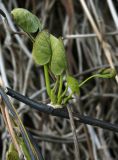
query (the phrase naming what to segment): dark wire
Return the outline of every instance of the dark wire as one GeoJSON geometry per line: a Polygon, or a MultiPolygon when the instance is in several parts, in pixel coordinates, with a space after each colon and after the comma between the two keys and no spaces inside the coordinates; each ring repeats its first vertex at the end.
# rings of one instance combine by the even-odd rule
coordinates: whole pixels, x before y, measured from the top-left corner
{"type": "MultiPolygon", "coordinates": [[[[29,98],[20,94],[17,92],[9,88],[6,88],[5,92],[10,96],[24,103],[37,110],[41,112],[43,112],[47,114],[51,114],[51,115],[60,117],[64,118],[69,119],[68,111],[67,111],[66,107],[65,107],[61,109],[55,109],[50,106],[46,104],[35,102],[37,101],[32,100],[29,98]]],[[[73,115],[74,119],[80,122],[81,123],[87,124],[89,125],[101,127],[101,128],[111,130],[111,131],[118,132],[118,125],[107,122],[100,120],[87,116],[81,115],[78,113],[73,113],[73,115]]]]}
{"type": "Polygon", "coordinates": [[[6,94],[7,94],[16,99],[19,101],[20,101],[26,104],[35,109],[40,111],[41,112],[48,113],[46,114],[51,114],[55,116],[58,116],[64,118],[69,118],[69,117],[66,107],[61,109],[55,109],[52,107],[46,104],[35,102],[37,101],[32,100],[29,98],[20,94],[17,92],[9,88],[8,88],[5,90],[6,94]]]}

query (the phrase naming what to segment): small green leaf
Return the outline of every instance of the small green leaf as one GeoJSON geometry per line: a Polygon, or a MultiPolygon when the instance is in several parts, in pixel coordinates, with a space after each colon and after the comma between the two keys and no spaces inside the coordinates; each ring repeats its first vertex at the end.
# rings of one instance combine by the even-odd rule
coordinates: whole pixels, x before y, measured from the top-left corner
{"type": "Polygon", "coordinates": [[[71,76],[67,76],[67,84],[70,88],[73,93],[77,93],[79,96],[79,84],[77,80],[73,77],[71,76]]]}
{"type": "Polygon", "coordinates": [[[105,69],[101,69],[98,73],[91,76],[86,79],[79,84],[79,87],[81,87],[90,80],[97,77],[100,78],[114,78],[116,76],[116,72],[115,69],[109,68],[105,69]]]}
{"type": "Polygon", "coordinates": [[[7,155],[6,160],[19,160],[19,156],[18,156],[17,152],[11,152],[7,153],[7,155]]]}
{"type": "Polygon", "coordinates": [[[48,32],[44,30],[45,31],[40,32],[35,39],[35,41],[33,45],[33,58],[36,63],[40,65],[44,65],[48,63],[50,61],[52,53],[50,43],[50,36],[48,32]]]}
{"type": "Polygon", "coordinates": [[[50,39],[52,51],[51,67],[51,71],[52,71],[54,75],[60,75],[62,74],[65,69],[66,71],[67,65],[67,63],[66,58],[64,45],[62,40],[60,37],[59,39],[55,37],[52,35],[50,35],[50,39]]]}
{"type": "Polygon", "coordinates": [[[98,77],[103,78],[112,78],[116,76],[116,72],[115,69],[109,68],[105,69],[102,69],[100,72],[99,70],[98,77]]]}
{"type": "Polygon", "coordinates": [[[37,16],[36,16],[27,10],[22,8],[16,8],[12,10],[11,13],[13,16],[13,18],[16,24],[26,32],[29,33],[34,33],[39,29],[40,32],[42,30],[42,26],[37,16]]]}
{"type": "Polygon", "coordinates": [[[9,147],[9,151],[8,149],[6,156],[6,160],[19,160],[18,152],[16,150],[12,142],[9,147]]]}

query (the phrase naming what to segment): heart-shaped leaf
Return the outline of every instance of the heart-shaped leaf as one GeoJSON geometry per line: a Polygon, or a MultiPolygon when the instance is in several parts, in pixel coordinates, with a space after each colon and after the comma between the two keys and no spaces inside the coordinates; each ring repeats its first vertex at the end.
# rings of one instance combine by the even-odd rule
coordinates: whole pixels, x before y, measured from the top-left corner
{"type": "Polygon", "coordinates": [[[26,32],[29,33],[34,33],[39,29],[40,32],[42,30],[42,26],[37,16],[36,16],[27,10],[22,8],[16,8],[14,9],[13,9],[11,13],[13,16],[13,18],[16,24],[26,32]]]}
{"type": "Polygon", "coordinates": [[[59,39],[55,37],[52,35],[50,35],[50,39],[52,52],[51,67],[51,71],[52,71],[54,75],[61,75],[63,72],[67,67],[67,63],[66,58],[64,45],[62,40],[60,37],[59,39]]]}
{"type": "Polygon", "coordinates": [[[98,77],[103,78],[112,78],[116,76],[116,72],[115,69],[109,68],[105,69],[102,69],[100,72],[99,70],[98,77]]]}
{"type": "Polygon", "coordinates": [[[77,80],[73,77],[68,75],[67,78],[67,84],[73,93],[77,93],[79,96],[79,84],[77,80]]]}
{"type": "Polygon", "coordinates": [[[35,41],[33,45],[33,58],[36,63],[40,65],[44,65],[48,63],[50,61],[52,53],[50,43],[50,36],[48,32],[44,30],[44,31],[41,32],[36,36],[35,41]]]}

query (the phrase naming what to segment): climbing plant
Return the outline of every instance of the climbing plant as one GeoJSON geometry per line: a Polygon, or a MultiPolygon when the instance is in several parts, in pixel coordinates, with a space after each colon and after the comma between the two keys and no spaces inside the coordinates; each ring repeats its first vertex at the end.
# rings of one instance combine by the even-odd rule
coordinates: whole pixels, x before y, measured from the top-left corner
{"type": "Polygon", "coordinates": [[[46,84],[47,93],[50,99],[50,104],[51,102],[52,107],[57,108],[62,107],[73,97],[73,93],[79,95],[79,91],[82,86],[91,79],[96,77],[103,78],[110,78],[115,77],[116,73],[115,70],[110,68],[104,69],[93,75],[89,77],[83,81],[79,83],[77,79],[74,78],[74,76],[70,75],[68,71],[66,53],[63,41],[61,37],[58,38],[53,35],[43,28],[41,23],[37,17],[27,10],[25,9],[19,8],[15,8],[11,13],[13,17],[15,23],[25,32],[26,32],[33,43],[32,56],[36,64],[44,67],[45,80],[46,84]],[[50,80],[50,77],[52,74],[55,78],[54,82],[54,86],[55,87],[51,88],[50,80]],[[37,33],[35,37],[31,34],[35,32],[37,33]],[[71,92],[68,92],[68,88],[70,88],[71,92]],[[63,91],[63,89],[64,84],[65,85],[65,89],[63,91]],[[65,77],[65,82],[64,80],[65,77]]]}

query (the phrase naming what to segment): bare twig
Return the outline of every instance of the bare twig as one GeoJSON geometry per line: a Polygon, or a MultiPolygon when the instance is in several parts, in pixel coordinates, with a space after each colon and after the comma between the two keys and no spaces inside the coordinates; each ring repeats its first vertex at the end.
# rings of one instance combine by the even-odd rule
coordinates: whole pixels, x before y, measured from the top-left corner
{"type": "Polygon", "coordinates": [[[67,107],[69,115],[71,127],[72,129],[74,141],[75,149],[75,154],[76,160],[80,160],[80,155],[78,143],[78,139],[76,133],[75,124],[74,123],[74,119],[72,113],[71,107],[68,105],[67,107]]]}
{"type": "MultiPolygon", "coordinates": [[[[93,28],[102,46],[106,57],[112,69],[113,67],[114,69],[114,66],[111,55],[111,49],[110,45],[106,42],[104,40],[102,37],[102,36],[99,31],[95,23],[89,10],[86,4],[85,0],[80,0],[80,1],[85,12],[91,24],[91,25],[93,28]]],[[[118,84],[118,75],[116,75],[116,80],[118,84]]]]}

